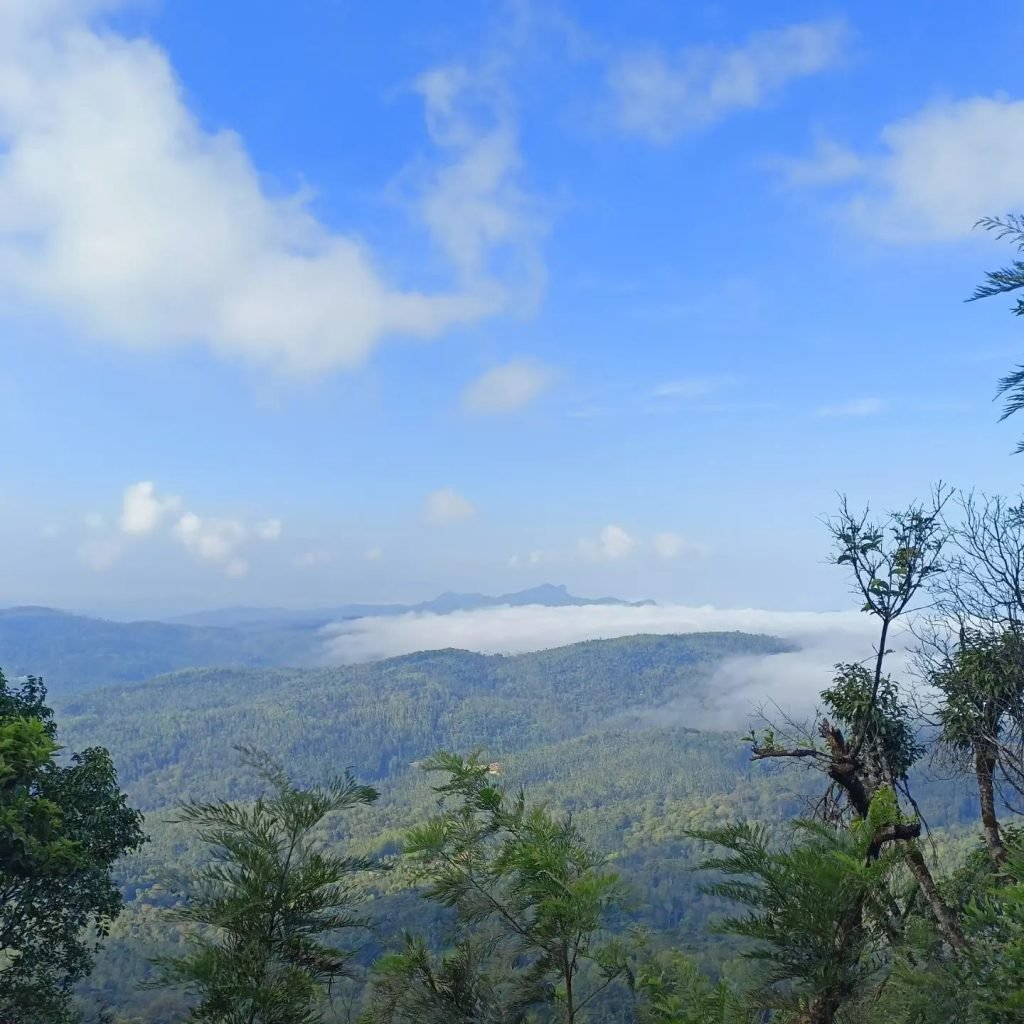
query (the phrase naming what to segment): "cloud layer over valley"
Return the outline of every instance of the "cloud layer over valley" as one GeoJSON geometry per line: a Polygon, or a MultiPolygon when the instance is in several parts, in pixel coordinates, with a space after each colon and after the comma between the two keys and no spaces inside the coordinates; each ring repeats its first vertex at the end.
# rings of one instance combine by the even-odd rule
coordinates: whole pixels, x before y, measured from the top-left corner
{"type": "MultiPolygon", "coordinates": [[[[666,605],[662,606],[502,607],[446,614],[422,613],[358,619],[324,628],[324,660],[332,664],[351,663],[429,650],[456,648],[490,654],[516,654],[591,640],[635,635],[730,631],[766,634],[792,641],[797,649],[788,653],[730,659],[718,666],[699,702],[685,697],[667,707],[643,710],[641,718],[651,725],[696,724],[704,728],[743,728],[757,707],[771,701],[798,714],[814,708],[818,693],[830,683],[836,662],[864,660],[872,656],[876,625],[869,616],[853,611],[815,613],[666,605]]],[[[892,658],[894,672],[902,658],[892,658]]]]}

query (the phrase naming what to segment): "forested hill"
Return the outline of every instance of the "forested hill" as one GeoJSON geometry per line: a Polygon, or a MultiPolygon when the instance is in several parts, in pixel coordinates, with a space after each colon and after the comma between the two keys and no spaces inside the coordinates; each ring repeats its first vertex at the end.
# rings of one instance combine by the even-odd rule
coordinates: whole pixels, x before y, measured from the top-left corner
{"type": "Polygon", "coordinates": [[[325,763],[354,765],[364,778],[382,779],[407,768],[410,762],[443,746],[462,749],[484,746],[500,755],[557,742],[609,726],[628,724],[631,712],[673,704],[673,720],[680,721],[679,698],[689,698],[690,725],[701,726],[700,709],[714,668],[728,657],[782,653],[793,645],[774,638],[733,632],[603,639],[519,656],[486,656],[458,650],[425,652],[368,664],[320,669],[199,669],[167,675],[140,686],[110,687],[54,700],[65,743],[74,748],[98,745],[109,747],[130,796],[143,808],[166,806],[186,796],[232,794],[241,781],[229,778],[232,744],[264,745],[301,775],[316,776],[325,763]]]}
{"type": "MultiPolygon", "coordinates": [[[[686,828],[740,818],[776,822],[805,812],[816,781],[812,773],[784,772],[752,762],[739,734],[704,730],[706,704],[720,708],[716,669],[732,657],[771,656],[792,650],[792,644],[773,638],[735,632],[603,639],[517,656],[486,656],[459,650],[425,652],[367,664],[326,669],[208,669],[179,672],[135,686],[108,687],[54,700],[62,743],[72,750],[99,744],[109,747],[132,805],[143,808],[151,843],[122,866],[121,879],[129,902],[82,993],[87,1007],[116,1006],[132,1020],[171,1024],[184,1018],[186,1004],[178,997],[138,990],[151,969],[147,957],[176,949],[173,929],[153,909],[166,904],[165,879],[193,869],[202,852],[185,830],[168,822],[171,810],[185,799],[249,799],[259,786],[232,747],[240,743],[269,749],[300,781],[321,779],[348,766],[382,791],[379,803],[347,818],[346,840],[353,852],[386,857],[395,855],[408,828],[436,811],[435,793],[413,763],[441,747],[465,751],[481,747],[498,762],[509,786],[526,785],[532,797],[569,810],[591,841],[611,856],[637,901],[634,920],[711,963],[726,947],[695,939],[724,904],[701,895],[694,874],[696,846],[680,838],[686,828]]],[[[437,936],[445,930],[424,903],[405,890],[400,873],[386,883],[372,908],[382,933],[363,950],[367,962],[406,928],[437,936]]],[[[962,820],[974,810],[965,787],[942,784],[918,787],[923,811],[935,825],[962,820]]],[[[748,710],[747,695],[731,695],[739,728],[748,710]]]]}
{"type": "Polygon", "coordinates": [[[158,674],[195,666],[222,665],[253,667],[313,663],[315,648],[314,633],[282,627],[257,631],[214,627],[199,627],[151,621],[124,623],[75,615],[49,608],[23,607],[0,610],[0,662],[5,673],[12,678],[28,674],[43,675],[50,692],[56,695],[108,684],[138,682],[158,674]]]}
{"type": "Polygon", "coordinates": [[[0,610],[0,665],[10,678],[31,674],[44,676],[51,695],[67,694],[110,684],[134,683],[178,670],[213,666],[239,668],[308,667],[323,664],[325,657],[321,629],[332,622],[366,617],[405,614],[436,614],[503,606],[534,606],[553,607],[631,604],[614,597],[584,598],[570,594],[565,587],[547,584],[527,590],[495,596],[447,593],[416,605],[346,605],[304,612],[282,609],[239,608],[197,613],[177,621],[110,621],[43,607],[15,607],[0,610]]]}

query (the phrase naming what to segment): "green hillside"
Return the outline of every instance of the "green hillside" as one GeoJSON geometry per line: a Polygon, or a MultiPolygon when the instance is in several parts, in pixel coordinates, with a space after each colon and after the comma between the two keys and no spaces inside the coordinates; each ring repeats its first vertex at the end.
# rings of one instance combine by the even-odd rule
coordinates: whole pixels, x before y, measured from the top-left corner
{"type": "MultiPolygon", "coordinates": [[[[311,670],[201,670],[180,672],[133,687],[111,687],[54,701],[64,741],[73,750],[100,743],[110,749],[132,803],[146,811],[151,844],[124,865],[122,880],[130,902],[83,993],[88,1005],[108,1004],[157,1024],[180,1019],[182,1004],[166,993],[135,990],[148,971],[147,956],[173,943],[173,934],[154,911],[167,900],[159,882],[195,863],[200,853],[186,832],[165,822],[172,807],[185,798],[247,798],[254,784],[230,749],[237,743],[255,744],[272,751],[301,779],[314,780],[348,765],[383,791],[379,803],[349,816],[347,840],[355,850],[386,858],[397,854],[404,831],[431,812],[434,794],[412,763],[438,748],[486,748],[510,783],[572,811],[584,833],[612,856],[637,897],[633,919],[712,966],[731,948],[706,934],[708,920],[723,904],[699,892],[694,844],[680,838],[685,828],[745,818],[776,822],[801,814],[821,783],[813,774],[753,765],[738,733],[702,732],[699,711],[718,665],[731,656],[781,654],[792,646],[771,637],[726,633],[622,638],[509,657],[485,656],[454,650],[422,653],[367,665],[311,670]],[[653,729],[641,727],[655,716],[633,714],[683,697],[694,710],[693,723],[653,729]]],[[[363,951],[367,961],[407,926],[440,936],[443,919],[408,892],[401,874],[380,880],[371,911],[379,922],[378,939],[363,951]]],[[[966,789],[926,780],[917,786],[924,814],[935,825],[958,822],[974,811],[966,789]]]]}
{"type": "Polygon", "coordinates": [[[444,746],[467,749],[481,744],[500,757],[595,731],[631,710],[660,706],[683,694],[699,694],[714,666],[730,656],[781,653],[792,646],[778,639],[734,633],[634,637],[588,643],[505,658],[454,650],[421,653],[369,664],[321,669],[206,669],[178,672],[135,687],[112,687],[54,701],[66,740],[72,747],[108,746],[133,801],[144,809],[166,806],[185,796],[244,795],[245,780],[234,777],[223,753],[237,743],[255,744],[271,750],[301,776],[317,775],[324,763],[353,765],[368,780],[386,779],[404,770],[410,762],[444,746]]]}
{"type": "Polygon", "coordinates": [[[139,682],[152,676],[185,668],[215,664],[254,667],[312,663],[315,650],[315,635],[310,631],[278,626],[258,631],[216,627],[199,627],[159,622],[118,622],[75,615],[48,608],[23,607],[0,610],[0,647],[5,672],[12,678],[28,674],[43,675],[52,695],[75,692],[109,684],[139,682]]]}

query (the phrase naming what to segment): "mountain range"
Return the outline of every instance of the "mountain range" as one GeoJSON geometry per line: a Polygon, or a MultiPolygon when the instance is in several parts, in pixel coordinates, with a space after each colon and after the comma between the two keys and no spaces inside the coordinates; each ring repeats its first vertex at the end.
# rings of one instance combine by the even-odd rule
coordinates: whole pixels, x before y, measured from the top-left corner
{"type": "Polygon", "coordinates": [[[495,596],[478,593],[445,592],[430,600],[414,604],[364,604],[356,603],[310,610],[296,610],[280,608],[232,607],[192,613],[174,618],[173,622],[192,626],[243,627],[289,624],[293,625],[320,626],[339,621],[360,618],[419,613],[445,614],[496,607],[546,606],[551,607],[607,605],[638,607],[654,605],[652,600],[631,602],[614,597],[586,598],[570,594],[566,586],[547,583],[524,590],[495,596]]]}
{"type": "Polygon", "coordinates": [[[228,608],[197,613],[169,621],[111,621],[44,607],[14,607],[0,610],[0,667],[10,678],[31,674],[43,676],[51,693],[69,693],[108,684],[132,683],[177,670],[211,666],[240,668],[311,667],[324,663],[324,651],[320,631],[330,623],[369,617],[422,613],[444,614],[501,606],[533,606],[632,605],[613,596],[593,599],[574,596],[565,587],[547,584],[526,590],[497,596],[448,593],[418,604],[396,605],[351,604],[305,611],[274,608],[228,608]]]}

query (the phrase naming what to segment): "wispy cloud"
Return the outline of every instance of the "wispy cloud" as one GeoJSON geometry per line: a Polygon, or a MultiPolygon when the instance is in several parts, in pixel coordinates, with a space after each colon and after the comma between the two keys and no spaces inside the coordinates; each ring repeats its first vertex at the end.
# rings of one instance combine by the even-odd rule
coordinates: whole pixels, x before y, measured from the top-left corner
{"type": "Polygon", "coordinates": [[[789,82],[823,72],[837,63],[849,33],[843,19],[804,23],[754,34],[744,42],[731,48],[695,47],[672,55],[657,47],[624,55],[614,60],[607,75],[614,121],[621,131],[658,143],[668,143],[684,132],[711,124],[736,111],[760,107],[773,100],[789,82]]]}
{"type": "Polygon", "coordinates": [[[555,378],[551,369],[535,361],[522,359],[509,362],[488,370],[470,384],[463,393],[463,407],[468,411],[478,414],[498,414],[516,411],[528,405],[549,388],[555,378]]]}
{"type": "Polygon", "coordinates": [[[852,150],[829,138],[820,134],[815,137],[814,154],[808,158],[778,158],[768,161],[768,165],[781,173],[787,184],[795,187],[829,185],[849,181],[862,175],[868,167],[865,159],[852,150]]]}
{"type": "Polygon", "coordinates": [[[546,227],[534,202],[516,180],[521,162],[517,129],[501,74],[491,62],[476,68],[457,63],[434,68],[418,76],[413,86],[424,100],[429,133],[438,150],[448,158],[427,172],[416,210],[459,273],[471,294],[492,295],[503,306],[510,302],[532,304],[546,285],[546,271],[539,247],[546,227]],[[504,273],[500,277],[494,271],[495,260],[504,263],[504,273]]]}
{"type": "Polygon", "coordinates": [[[848,417],[866,417],[876,415],[884,411],[884,403],[880,399],[873,397],[864,397],[834,404],[821,406],[816,411],[816,415],[820,417],[833,417],[837,418],[848,417]]]}
{"type": "Polygon", "coordinates": [[[720,375],[714,376],[685,377],[667,381],[655,387],[650,394],[650,398],[661,399],[680,399],[684,400],[702,398],[720,391],[735,383],[735,377],[720,375]]]}
{"type": "Polygon", "coordinates": [[[434,491],[427,495],[424,504],[424,509],[427,520],[435,525],[442,525],[466,520],[472,518],[476,511],[475,506],[466,498],[452,488],[446,487],[434,491]]]}
{"type": "Polygon", "coordinates": [[[300,553],[292,559],[292,565],[299,569],[312,569],[325,566],[334,561],[334,554],[330,549],[321,547],[307,550],[300,553]]]}
{"type": "Polygon", "coordinates": [[[689,555],[708,556],[709,548],[705,545],[688,540],[680,534],[669,531],[656,533],[652,541],[652,549],[659,558],[666,560],[672,560],[689,555]]]}
{"type": "Polygon", "coordinates": [[[637,548],[638,542],[629,532],[619,525],[607,525],[601,530],[596,539],[583,538],[579,541],[578,548],[581,554],[586,558],[592,561],[619,561],[629,556],[637,548]]]}

